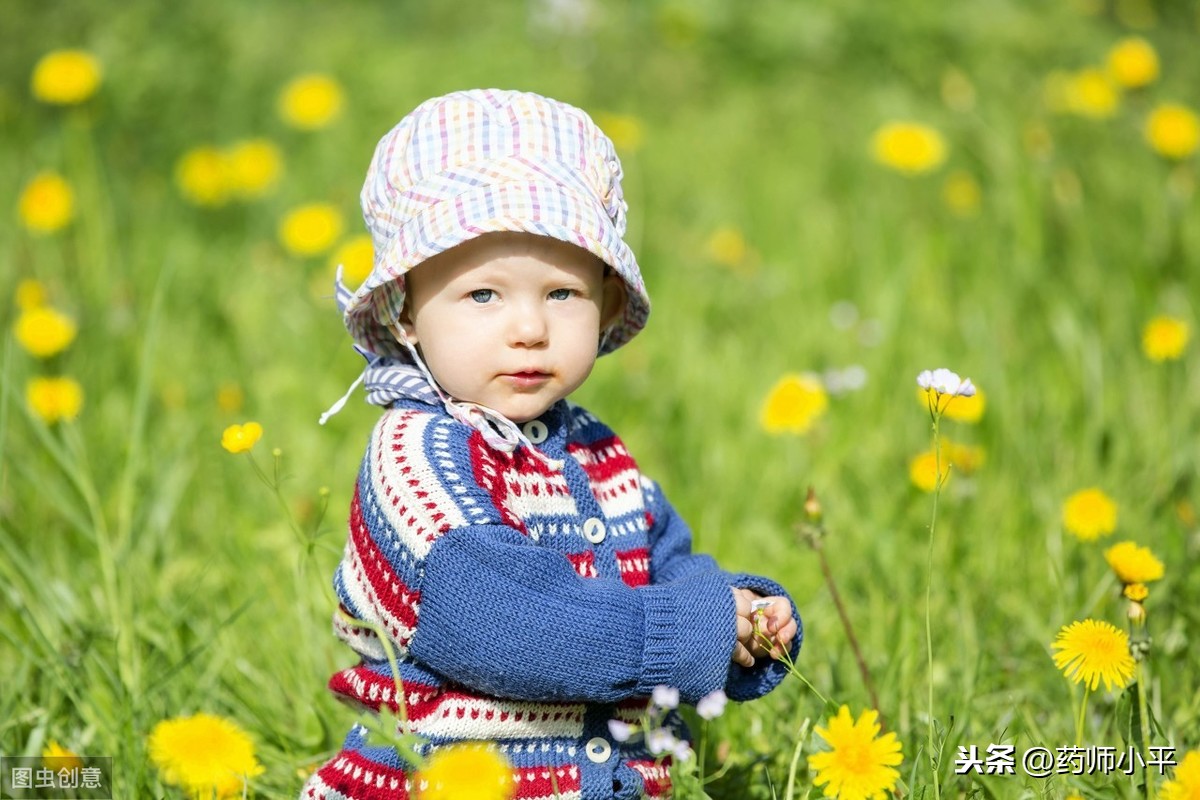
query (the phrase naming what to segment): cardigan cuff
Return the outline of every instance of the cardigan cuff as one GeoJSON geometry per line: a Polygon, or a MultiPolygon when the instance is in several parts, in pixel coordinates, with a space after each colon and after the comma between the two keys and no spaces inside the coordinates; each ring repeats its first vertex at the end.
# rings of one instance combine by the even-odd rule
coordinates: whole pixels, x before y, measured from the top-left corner
{"type": "Polygon", "coordinates": [[[637,591],[644,601],[644,650],[642,675],[634,694],[649,695],[656,686],[664,685],[678,689],[683,700],[692,703],[725,685],[728,668],[736,638],[736,605],[728,579],[718,574],[699,574],[667,584],[640,587],[637,591]]]}

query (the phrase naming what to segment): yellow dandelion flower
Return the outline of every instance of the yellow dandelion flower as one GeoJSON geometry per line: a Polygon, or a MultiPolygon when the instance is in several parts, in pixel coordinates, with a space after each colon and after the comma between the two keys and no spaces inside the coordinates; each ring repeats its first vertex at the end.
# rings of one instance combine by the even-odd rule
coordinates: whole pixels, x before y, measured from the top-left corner
{"type": "Polygon", "coordinates": [[[598,113],[596,119],[597,124],[611,139],[618,151],[625,153],[633,153],[640,149],[644,139],[643,125],[640,119],[633,115],[608,113],[598,113]]]}
{"type": "Polygon", "coordinates": [[[255,139],[235,143],[226,154],[226,162],[231,192],[242,199],[251,199],[261,197],[271,191],[277,184],[283,169],[283,159],[279,148],[273,143],[265,139],[255,139]]]}
{"type": "Polygon", "coordinates": [[[344,93],[339,83],[327,75],[314,73],[297,77],[287,84],[279,96],[278,110],[283,120],[293,127],[305,130],[313,130],[326,127],[340,115],[344,102],[344,93]]]}
{"type": "Polygon", "coordinates": [[[69,317],[49,307],[42,306],[24,310],[18,317],[14,325],[14,334],[19,344],[30,354],[40,358],[46,358],[56,355],[68,347],[76,336],[76,325],[69,317]]]}
{"type": "Polygon", "coordinates": [[[26,399],[29,409],[47,424],[72,420],[78,417],[83,405],[83,391],[81,385],[75,380],[65,377],[34,377],[27,383],[26,399]]]}
{"type": "Polygon", "coordinates": [[[1171,159],[1182,159],[1191,156],[1200,144],[1200,119],[1194,111],[1180,104],[1160,104],[1151,113],[1147,120],[1144,132],[1145,137],[1153,149],[1161,155],[1171,159]]]}
{"type": "Polygon", "coordinates": [[[1117,90],[1104,73],[1097,68],[1087,68],[1068,77],[1063,87],[1066,110],[1078,115],[1096,119],[1110,118],[1116,113],[1120,99],[1117,90]]]}
{"type": "Polygon", "coordinates": [[[707,240],[706,249],[709,257],[718,263],[728,267],[735,268],[742,266],[746,261],[748,250],[746,241],[741,231],[733,226],[721,226],[715,230],[707,240]]]}
{"type": "Polygon", "coordinates": [[[942,188],[942,194],[943,200],[951,212],[960,217],[965,218],[977,216],[981,202],[981,190],[979,184],[970,173],[963,170],[955,170],[945,181],[942,188]]]}
{"type": "Polygon", "coordinates": [[[1143,329],[1142,342],[1142,349],[1147,358],[1156,362],[1180,359],[1190,339],[1190,327],[1187,322],[1181,319],[1167,316],[1159,316],[1152,319],[1143,329]]]}
{"type": "Polygon", "coordinates": [[[1200,749],[1188,751],[1176,767],[1173,777],[1163,784],[1160,796],[1161,800],[1197,800],[1200,796],[1200,749]]]}
{"type": "Polygon", "coordinates": [[[1106,61],[1108,73],[1118,85],[1128,88],[1141,88],[1153,82],[1159,77],[1159,62],[1157,54],[1152,45],[1141,37],[1128,37],[1121,40],[1109,50],[1106,61]]]}
{"type": "Polygon", "coordinates": [[[1054,662],[1067,678],[1076,683],[1084,682],[1089,690],[1095,690],[1102,679],[1106,690],[1124,688],[1132,678],[1135,665],[1129,650],[1128,638],[1125,632],[1105,621],[1088,619],[1071,623],[1060,630],[1052,646],[1058,652],[1053,655],[1054,662]]]}
{"type": "MultiPolygon", "coordinates": [[[[920,453],[909,462],[909,477],[914,486],[925,492],[933,492],[939,485],[938,460],[934,452],[931,450],[920,453]]],[[[947,480],[950,474],[951,463],[944,453],[940,461],[941,474],[941,482],[947,480]]]]}
{"type": "Polygon", "coordinates": [[[1164,573],[1164,565],[1148,548],[1139,546],[1132,541],[1122,541],[1105,550],[1105,559],[1121,581],[1125,584],[1142,584],[1161,579],[1164,573]]]}
{"type": "Polygon", "coordinates": [[[241,410],[244,404],[244,393],[241,387],[237,383],[231,382],[225,382],[218,388],[217,397],[218,408],[225,413],[235,413],[241,410]]]}
{"type": "Polygon", "coordinates": [[[371,237],[366,234],[359,234],[343,242],[334,253],[330,264],[335,267],[340,265],[344,268],[343,277],[349,286],[357,286],[365,280],[373,269],[374,257],[374,251],[371,237]]]}
{"type": "Polygon", "coordinates": [[[84,768],[83,761],[78,754],[64,747],[55,740],[51,740],[42,751],[43,767],[57,772],[62,769],[72,770],[84,768]]]}
{"type": "Polygon", "coordinates": [[[1064,527],[1082,541],[1090,541],[1110,534],[1116,529],[1118,514],[1117,504],[1101,490],[1093,487],[1078,491],[1067,498],[1062,507],[1061,516],[1064,527]]]}
{"type": "Polygon", "coordinates": [[[31,90],[35,98],[45,103],[57,105],[71,105],[83,102],[95,93],[101,81],[101,70],[98,61],[85,50],[55,50],[43,56],[36,64],[31,79],[31,90]]]}
{"type": "Polygon", "coordinates": [[[828,407],[828,396],[819,379],[812,375],[787,374],[770,390],[762,408],[760,418],[762,426],[769,434],[805,434],[828,407]]]}
{"type": "Polygon", "coordinates": [[[830,750],[808,756],[808,767],[815,773],[814,785],[823,787],[823,796],[840,800],[882,800],[888,796],[899,778],[897,767],[903,762],[902,747],[893,731],[880,736],[877,711],[865,709],[856,722],[851,716],[848,706],[842,704],[836,716],[829,719],[826,727],[817,726],[814,731],[830,746],[830,750]]]}
{"type": "Polygon", "coordinates": [[[190,150],[183,155],[176,164],[175,175],[176,184],[186,199],[197,205],[207,207],[217,207],[225,204],[229,201],[233,188],[229,158],[223,151],[211,146],[200,146],[190,150]]]}
{"type": "Polygon", "coordinates": [[[150,759],[160,771],[165,782],[182,787],[188,793],[207,798],[215,794],[218,798],[241,797],[247,780],[262,773],[264,769],[255,757],[253,743],[247,734],[231,720],[204,713],[158,722],[148,738],[150,759]]]}
{"type": "Polygon", "coordinates": [[[946,144],[941,134],[933,128],[919,123],[903,122],[891,122],[881,127],[872,137],[871,150],[876,161],[885,166],[902,173],[913,175],[929,172],[940,166],[946,160],[946,144]]]}
{"type": "Polygon", "coordinates": [[[289,212],[279,226],[279,237],[285,248],[295,256],[315,256],[328,251],[341,235],[343,227],[341,214],[336,208],[328,204],[317,203],[299,207],[289,212]]]}
{"type": "Polygon", "coordinates": [[[222,433],[221,446],[229,452],[235,454],[250,451],[263,435],[262,425],[257,422],[251,421],[243,424],[236,424],[228,426],[222,433]]]}
{"type": "Polygon", "coordinates": [[[43,284],[35,279],[22,279],[18,284],[15,291],[15,302],[18,308],[24,311],[45,306],[47,298],[47,291],[43,284]]]}
{"type": "Polygon", "coordinates": [[[1140,603],[1148,597],[1148,588],[1142,583],[1129,583],[1124,586],[1122,594],[1128,599],[1137,603],[1140,603]]]}
{"type": "Polygon", "coordinates": [[[74,193],[69,183],[58,173],[46,171],[38,174],[28,182],[22,191],[18,203],[18,214],[23,225],[30,231],[40,234],[54,233],[68,225],[74,216],[74,193]]]}
{"type": "Polygon", "coordinates": [[[417,773],[417,779],[426,785],[419,793],[420,800],[509,800],[513,795],[515,788],[512,781],[511,769],[502,756],[493,749],[482,745],[467,744],[450,746],[436,750],[423,770],[417,773]]]}

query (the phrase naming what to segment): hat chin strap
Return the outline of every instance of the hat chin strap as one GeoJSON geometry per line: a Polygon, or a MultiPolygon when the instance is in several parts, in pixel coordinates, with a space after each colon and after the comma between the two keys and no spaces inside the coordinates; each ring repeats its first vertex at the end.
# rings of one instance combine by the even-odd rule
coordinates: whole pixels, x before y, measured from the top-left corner
{"type": "Polygon", "coordinates": [[[524,445],[532,455],[542,461],[549,468],[556,471],[561,470],[564,464],[562,460],[550,458],[539,449],[524,435],[519,426],[500,412],[481,404],[455,399],[443,390],[429,370],[415,345],[410,341],[402,327],[395,321],[386,326],[393,335],[408,351],[413,361],[436,393],[450,415],[461,422],[479,431],[489,445],[495,449],[508,453],[514,452],[518,446],[524,445]]]}

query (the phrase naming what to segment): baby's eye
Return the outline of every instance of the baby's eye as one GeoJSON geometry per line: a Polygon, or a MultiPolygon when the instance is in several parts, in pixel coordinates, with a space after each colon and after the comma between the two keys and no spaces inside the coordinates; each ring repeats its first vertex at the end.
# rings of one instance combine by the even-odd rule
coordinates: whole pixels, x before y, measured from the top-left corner
{"type": "Polygon", "coordinates": [[[570,298],[574,293],[573,289],[561,288],[550,291],[549,295],[550,299],[557,300],[565,300],[570,298]]]}
{"type": "Polygon", "coordinates": [[[471,292],[470,295],[471,299],[477,303],[486,303],[490,301],[494,294],[493,290],[487,289],[479,289],[471,292]]]}

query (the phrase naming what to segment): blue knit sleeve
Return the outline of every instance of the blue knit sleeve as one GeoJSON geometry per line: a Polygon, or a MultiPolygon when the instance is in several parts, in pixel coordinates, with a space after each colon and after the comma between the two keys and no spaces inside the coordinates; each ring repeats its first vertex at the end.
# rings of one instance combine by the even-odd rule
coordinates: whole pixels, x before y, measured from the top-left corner
{"type": "Polygon", "coordinates": [[[670,504],[655,481],[642,476],[643,491],[652,520],[652,526],[649,532],[651,583],[661,584],[699,573],[712,573],[723,574],[711,555],[692,553],[692,535],[688,525],[670,504]]]}
{"type": "MultiPolygon", "coordinates": [[[[651,549],[651,582],[659,585],[701,574],[718,575],[731,587],[747,589],[763,596],[787,597],[799,629],[790,649],[793,661],[798,654],[803,639],[803,624],[794,603],[781,585],[769,579],[744,573],[733,574],[722,571],[711,556],[691,552],[692,539],[689,527],[667,500],[656,483],[643,477],[644,490],[654,523],[650,533],[651,549]]],[[[783,663],[767,658],[760,658],[752,668],[745,668],[730,660],[725,692],[733,700],[750,700],[766,694],[786,677],[787,670],[783,663]]]]}
{"type": "Polygon", "coordinates": [[[726,685],[735,633],[735,605],[725,576],[707,571],[663,585],[631,588],[619,580],[580,577],[562,555],[530,544],[520,533],[502,525],[457,528],[436,541],[426,557],[420,588],[420,615],[409,649],[413,658],[473,688],[498,696],[523,699],[607,702],[649,694],[658,685],[672,685],[690,702],[726,685]]]}

